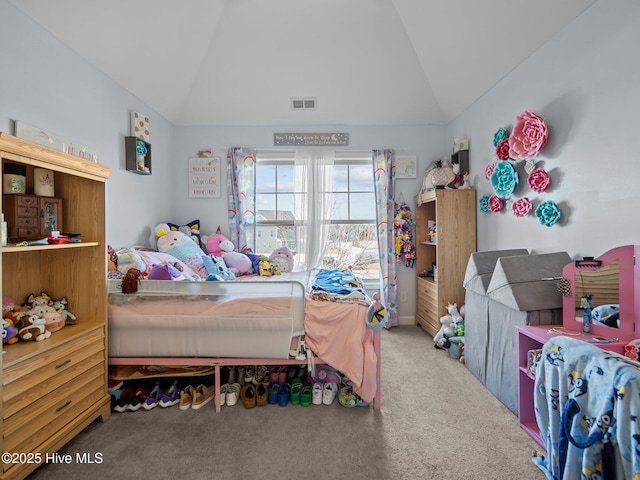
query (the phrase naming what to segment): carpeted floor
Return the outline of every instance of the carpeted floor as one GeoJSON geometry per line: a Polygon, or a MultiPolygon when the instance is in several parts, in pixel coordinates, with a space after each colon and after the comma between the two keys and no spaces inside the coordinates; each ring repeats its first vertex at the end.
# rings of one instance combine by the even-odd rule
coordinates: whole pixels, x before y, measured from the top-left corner
{"type": "Polygon", "coordinates": [[[403,326],[382,332],[383,361],[382,366],[383,395],[381,411],[376,412],[370,407],[346,408],[337,404],[305,407],[268,405],[247,410],[239,403],[216,414],[213,402],[199,410],[181,411],[176,407],[113,414],[105,423],[93,423],[59,453],[72,455],[73,461],[69,465],[49,464],[35,472],[30,478],[41,480],[74,479],[154,479],[183,478],[187,480],[213,479],[218,480],[275,478],[279,480],[332,479],[438,479],[545,480],[545,475],[531,462],[531,456],[543,451],[519,426],[517,418],[482,386],[461,363],[448,357],[445,351],[434,349],[432,339],[418,327],[403,326]],[[95,459],[101,456],[101,463],[83,464],[76,462],[76,454],[95,459]]]}

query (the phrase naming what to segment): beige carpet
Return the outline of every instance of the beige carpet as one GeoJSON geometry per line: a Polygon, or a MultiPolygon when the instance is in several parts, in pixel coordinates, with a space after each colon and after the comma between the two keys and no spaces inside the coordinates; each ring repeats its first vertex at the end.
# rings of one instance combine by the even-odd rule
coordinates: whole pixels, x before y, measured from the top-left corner
{"type": "Polygon", "coordinates": [[[102,464],[48,465],[32,474],[35,479],[224,479],[265,479],[290,480],[347,478],[351,480],[404,479],[458,480],[463,479],[545,480],[545,475],[531,462],[531,456],[543,450],[519,427],[517,418],[486,390],[460,362],[449,358],[444,351],[435,349],[431,338],[418,327],[403,326],[382,332],[383,364],[383,397],[381,410],[375,413],[372,408],[346,408],[339,405],[302,407],[270,405],[247,410],[239,403],[216,414],[212,403],[200,410],[181,411],[176,407],[113,414],[105,423],[95,422],[62,450],[62,454],[101,454],[102,464]]]}

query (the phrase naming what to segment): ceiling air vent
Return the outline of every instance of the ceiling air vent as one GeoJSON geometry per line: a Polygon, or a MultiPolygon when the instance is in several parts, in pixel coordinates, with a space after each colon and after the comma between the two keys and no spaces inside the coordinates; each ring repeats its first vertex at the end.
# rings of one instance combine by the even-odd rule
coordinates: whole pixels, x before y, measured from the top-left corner
{"type": "Polygon", "coordinates": [[[291,106],[292,110],[316,110],[316,106],[317,100],[315,97],[297,98],[291,97],[291,106]]]}

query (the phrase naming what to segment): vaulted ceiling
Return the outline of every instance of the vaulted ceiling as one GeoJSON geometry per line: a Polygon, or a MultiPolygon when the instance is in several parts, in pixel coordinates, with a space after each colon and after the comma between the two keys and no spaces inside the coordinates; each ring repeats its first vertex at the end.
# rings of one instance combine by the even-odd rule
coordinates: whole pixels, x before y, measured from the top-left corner
{"type": "Polygon", "coordinates": [[[163,0],[10,0],[13,4],[88,61],[170,121],[182,125],[413,125],[447,124],[594,2],[594,0],[163,0]],[[312,97],[317,99],[316,110],[292,110],[291,97],[312,97]]]}

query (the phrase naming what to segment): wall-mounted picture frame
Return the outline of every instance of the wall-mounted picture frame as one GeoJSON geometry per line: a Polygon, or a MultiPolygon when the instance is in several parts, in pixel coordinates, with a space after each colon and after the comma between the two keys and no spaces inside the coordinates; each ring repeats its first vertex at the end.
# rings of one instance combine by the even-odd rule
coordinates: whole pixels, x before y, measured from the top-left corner
{"type": "Polygon", "coordinates": [[[395,179],[415,179],[417,175],[417,155],[395,155],[395,179]]]}
{"type": "Polygon", "coordinates": [[[220,197],[220,176],[221,162],[219,158],[211,157],[200,157],[189,159],[189,198],[215,198],[220,197]]]}

